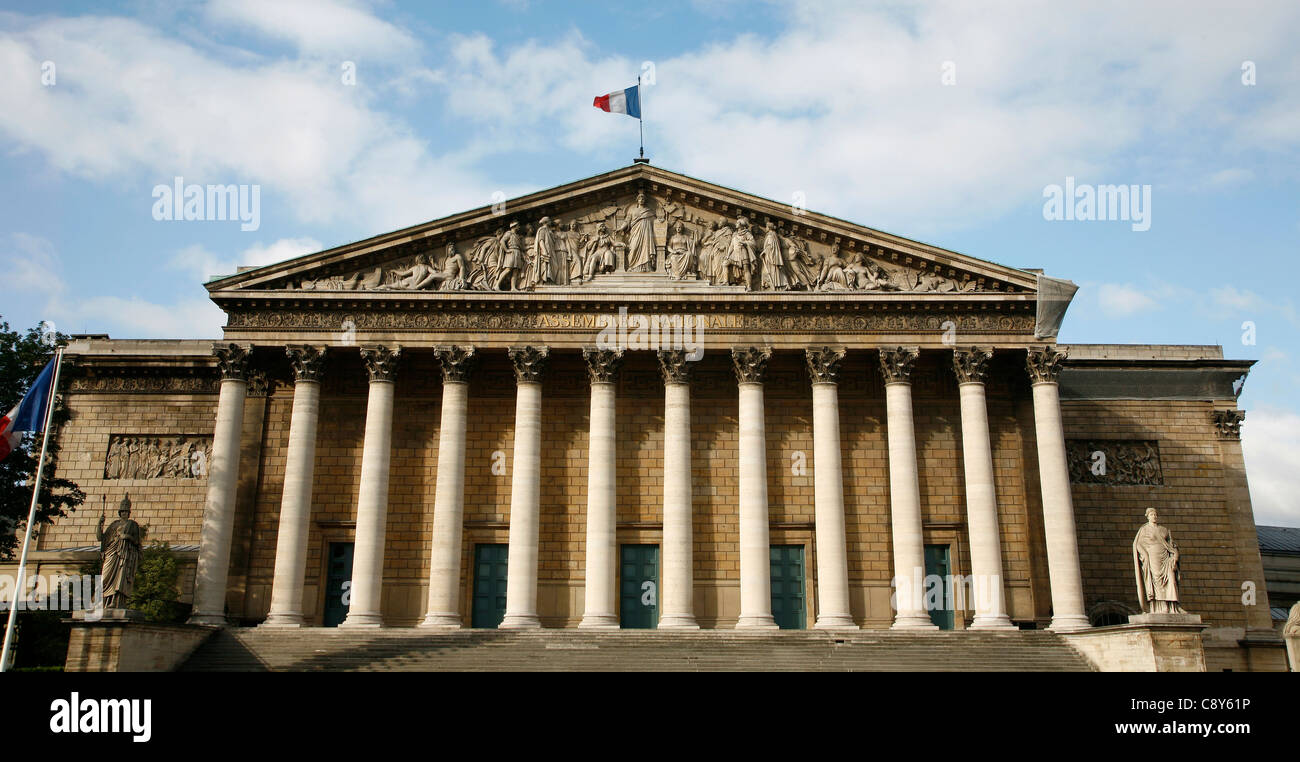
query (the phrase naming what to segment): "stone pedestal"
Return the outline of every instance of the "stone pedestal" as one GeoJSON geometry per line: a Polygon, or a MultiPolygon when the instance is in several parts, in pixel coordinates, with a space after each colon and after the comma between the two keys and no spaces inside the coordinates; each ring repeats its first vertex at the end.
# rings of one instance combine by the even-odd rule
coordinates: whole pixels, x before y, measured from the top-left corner
{"type": "Polygon", "coordinates": [[[1100,672],[1206,672],[1206,661],[1202,633],[1205,628],[1198,615],[1178,614],[1147,614],[1130,617],[1130,624],[1098,628],[1061,634],[1068,643],[1087,658],[1100,672]]]}

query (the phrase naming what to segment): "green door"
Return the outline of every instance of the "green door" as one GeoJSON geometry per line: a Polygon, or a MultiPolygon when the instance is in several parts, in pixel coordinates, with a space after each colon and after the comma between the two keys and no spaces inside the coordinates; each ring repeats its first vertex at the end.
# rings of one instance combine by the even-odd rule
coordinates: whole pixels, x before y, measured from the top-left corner
{"type": "Polygon", "coordinates": [[[330,542],[328,546],[326,594],[322,623],[324,627],[337,627],[347,616],[349,609],[354,544],[350,542],[330,542]]]}
{"type": "Polygon", "coordinates": [[[626,544],[620,546],[620,627],[627,629],[656,629],[658,624],[659,576],[659,547],[655,545],[640,545],[626,544]]]}
{"type": "Polygon", "coordinates": [[[925,567],[926,575],[924,590],[926,606],[932,622],[942,630],[952,630],[954,626],[954,617],[950,571],[949,545],[925,545],[925,567]]]}
{"type": "Polygon", "coordinates": [[[804,550],[803,545],[771,545],[770,551],[772,614],[780,629],[804,629],[806,624],[804,550]]]}
{"type": "Polygon", "coordinates": [[[506,609],[508,544],[477,544],[475,548],[474,585],[471,624],[472,628],[496,628],[501,623],[506,609]]]}

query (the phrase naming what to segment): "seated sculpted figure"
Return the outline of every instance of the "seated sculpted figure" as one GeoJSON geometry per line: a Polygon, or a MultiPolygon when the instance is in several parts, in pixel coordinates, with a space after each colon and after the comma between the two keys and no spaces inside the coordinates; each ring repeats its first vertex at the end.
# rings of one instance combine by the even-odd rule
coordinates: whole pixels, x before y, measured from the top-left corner
{"type": "Polygon", "coordinates": [[[1179,604],[1178,585],[1180,581],[1179,552],[1168,529],[1157,524],[1158,514],[1155,508],[1148,508],[1146,512],[1148,523],[1140,528],[1133,543],[1133,554],[1138,596],[1144,613],[1185,613],[1179,604]]]}

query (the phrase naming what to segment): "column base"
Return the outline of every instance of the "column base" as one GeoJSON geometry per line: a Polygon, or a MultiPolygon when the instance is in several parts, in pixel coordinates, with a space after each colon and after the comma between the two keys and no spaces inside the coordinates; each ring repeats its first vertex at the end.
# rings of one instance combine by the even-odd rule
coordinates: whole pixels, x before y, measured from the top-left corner
{"type": "Polygon", "coordinates": [[[768,615],[743,615],[737,620],[736,629],[780,629],[770,614],[768,615]]]}
{"type": "Polygon", "coordinates": [[[621,629],[620,623],[617,617],[611,614],[585,614],[577,627],[580,629],[613,630],[621,629]]]}
{"type": "Polygon", "coordinates": [[[896,630],[939,631],[938,626],[933,623],[927,615],[898,614],[890,629],[896,630]]]}
{"type": "Polygon", "coordinates": [[[540,629],[542,626],[540,622],[540,618],[535,614],[506,614],[501,622],[498,626],[498,629],[540,629]]]}
{"type": "Polygon", "coordinates": [[[977,613],[969,629],[978,630],[1018,630],[1019,628],[1013,623],[1012,623],[1007,615],[978,615],[977,613]]]}
{"type": "Polygon", "coordinates": [[[462,621],[458,613],[428,613],[425,618],[417,627],[423,628],[449,630],[458,630],[463,628],[462,621]]]}
{"type": "Polygon", "coordinates": [[[294,629],[303,627],[303,618],[301,614],[277,614],[273,613],[268,615],[267,619],[257,627],[260,629],[294,629]]]}
{"type": "Polygon", "coordinates": [[[663,630],[699,630],[700,628],[693,615],[662,615],[658,625],[658,629],[663,630]]]}
{"type": "Polygon", "coordinates": [[[339,629],[378,629],[383,626],[381,614],[350,614],[338,626],[339,629]]]}
{"type": "Polygon", "coordinates": [[[225,627],[230,624],[224,614],[195,613],[187,620],[187,624],[195,625],[216,626],[225,627]]]}
{"type": "Polygon", "coordinates": [[[822,615],[817,618],[814,628],[824,630],[860,629],[851,616],[839,615],[822,615]]]}
{"type": "Polygon", "coordinates": [[[1065,615],[1061,616],[1053,617],[1051,625],[1046,629],[1056,632],[1072,632],[1091,629],[1091,624],[1088,618],[1082,615],[1065,615]]]}

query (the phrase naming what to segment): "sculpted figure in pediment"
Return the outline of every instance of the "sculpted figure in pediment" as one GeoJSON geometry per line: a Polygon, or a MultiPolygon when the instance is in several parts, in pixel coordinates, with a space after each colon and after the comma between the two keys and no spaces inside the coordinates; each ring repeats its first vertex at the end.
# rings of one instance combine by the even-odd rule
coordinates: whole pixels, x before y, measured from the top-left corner
{"type": "Polygon", "coordinates": [[[830,291],[846,290],[850,289],[849,280],[850,276],[846,271],[847,263],[840,256],[840,245],[836,243],[831,246],[830,251],[822,261],[820,273],[815,286],[817,290],[830,291]]]}
{"type": "Polygon", "coordinates": [[[786,260],[789,270],[791,288],[798,289],[812,290],[817,276],[819,264],[810,252],[806,241],[793,236],[785,236],[780,226],[778,226],[778,234],[786,252],[786,260]]]}
{"type": "Polygon", "coordinates": [[[774,222],[769,220],[766,225],[762,247],[761,262],[761,282],[760,287],[764,290],[788,290],[791,284],[784,250],[774,222]]]}
{"type": "Polygon", "coordinates": [[[580,230],[578,220],[572,220],[562,239],[563,245],[567,252],[568,270],[568,279],[570,283],[575,284],[582,282],[585,272],[585,262],[584,251],[588,236],[580,230]]]}
{"type": "Polygon", "coordinates": [[[736,228],[731,236],[726,265],[726,275],[725,282],[729,285],[742,285],[752,291],[755,271],[758,263],[755,239],[750,229],[748,218],[739,215],[736,222],[736,228]]]}
{"type": "Polygon", "coordinates": [[[635,203],[627,209],[626,236],[626,271],[631,272],[645,272],[653,270],[657,253],[654,231],[654,212],[645,204],[645,192],[638,192],[635,203]]]}
{"type": "Polygon", "coordinates": [[[666,269],[669,277],[677,280],[692,279],[698,279],[697,264],[697,242],[693,233],[689,232],[682,221],[678,220],[674,225],[672,234],[668,240],[667,246],[666,269]]]}
{"type": "Polygon", "coordinates": [[[586,261],[585,279],[589,280],[597,274],[615,271],[617,260],[617,250],[626,246],[615,240],[609,230],[607,225],[603,222],[598,225],[595,235],[587,242],[584,252],[584,257],[586,261]]]}
{"type": "Polygon", "coordinates": [[[494,290],[506,290],[517,291],[521,289],[522,269],[525,265],[518,221],[512,221],[501,241],[501,259],[497,278],[494,284],[494,290]]]}

